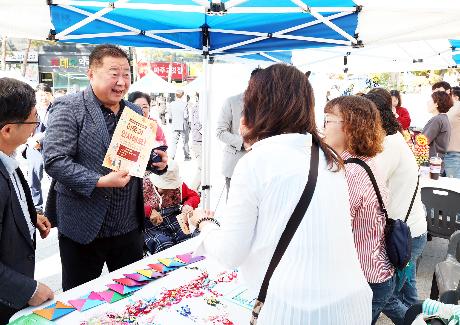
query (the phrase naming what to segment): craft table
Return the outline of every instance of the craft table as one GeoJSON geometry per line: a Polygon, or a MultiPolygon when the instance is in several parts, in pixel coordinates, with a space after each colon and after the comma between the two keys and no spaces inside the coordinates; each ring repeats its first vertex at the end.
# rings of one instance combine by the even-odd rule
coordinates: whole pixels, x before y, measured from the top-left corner
{"type": "MultiPolygon", "coordinates": [[[[241,283],[238,276],[230,282],[218,284],[212,290],[223,295],[216,298],[221,302],[216,305],[209,304],[206,299],[212,294],[210,293],[200,297],[184,298],[178,303],[159,310],[154,309],[148,314],[138,318],[133,324],[153,324],[157,325],[176,324],[248,324],[251,313],[253,298],[241,283]],[[188,317],[181,314],[182,307],[191,309],[188,317]],[[226,318],[232,322],[227,322],[226,318]]],[[[220,266],[205,257],[205,259],[170,272],[165,276],[148,283],[129,297],[111,304],[106,303],[82,312],[77,310],[54,321],[54,324],[81,324],[90,325],[102,323],[97,321],[111,312],[119,313],[126,309],[125,307],[132,304],[141,299],[148,299],[161,297],[165,290],[172,290],[190,282],[202,275],[205,269],[209,274],[209,279],[217,279],[220,272],[225,271],[220,266]]],[[[194,238],[152,256],[148,256],[141,260],[123,268],[102,276],[66,292],[56,295],[54,301],[50,301],[38,307],[31,307],[21,310],[12,317],[11,322],[21,316],[30,314],[35,310],[44,308],[57,301],[66,303],[72,299],[77,299],[94,291],[103,291],[108,289],[106,285],[114,283],[113,279],[123,278],[125,273],[134,273],[138,270],[147,269],[149,263],[158,263],[158,258],[174,257],[175,255],[189,253],[196,248],[198,238],[194,238]]],[[[230,274],[233,270],[227,270],[230,274]]]]}
{"type": "Polygon", "coordinates": [[[420,177],[420,186],[421,188],[426,187],[435,187],[439,188],[453,191],[458,192],[460,193],[460,179],[456,178],[441,177],[440,176],[438,180],[434,180],[429,178],[420,177]]]}

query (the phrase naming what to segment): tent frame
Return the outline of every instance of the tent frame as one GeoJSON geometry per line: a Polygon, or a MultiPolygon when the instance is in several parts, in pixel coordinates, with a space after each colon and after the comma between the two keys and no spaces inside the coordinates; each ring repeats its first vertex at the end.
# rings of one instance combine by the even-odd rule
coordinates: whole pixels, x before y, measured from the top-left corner
{"type": "MultiPolygon", "coordinates": [[[[271,38],[323,43],[339,45],[360,46],[361,42],[356,35],[351,35],[333,23],[334,19],[340,18],[361,11],[361,6],[343,7],[311,7],[301,0],[290,0],[296,6],[288,7],[243,7],[239,6],[249,0],[231,0],[224,3],[220,0],[192,0],[196,5],[153,4],[131,3],[127,0],[118,0],[113,2],[66,0],[48,0],[49,6],[58,6],[85,16],[86,18],[58,33],[50,32],[51,39],[63,41],[70,40],[80,40],[116,36],[126,36],[143,35],[170,45],[172,50],[180,49],[202,54],[203,58],[204,78],[203,87],[200,98],[202,112],[207,121],[211,121],[211,112],[209,108],[210,84],[210,66],[213,62],[216,55],[232,55],[257,53],[276,62],[280,61],[267,54],[242,49],[240,54],[237,50],[246,45],[263,41],[271,38]],[[310,14],[316,20],[285,29],[269,33],[224,29],[213,29],[205,24],[199,29],[151,30],[143,30],[109,19],[103,16],[118,8],[195,13],[200,13],[210,15],[249,14],[298,13],[310,14]],[[324,38],[288,35],[288,33],[318,24],[323,24],[345,39],[324,38]],[[126,30],[122,32],[86,34],[82,35],[69,35],[73,32],[96,20],[101,21],[126,30]],[[211,50],[210,37],[211,32],[249,36],[256,36],[251,39],[217,48],[211,50]],[[162,37],[158,34],[196,32],[201,31],[202,41],[202,48],[197,48],[162,37]],[[93,13],[80,9],[86,7],[101,8],[97,12],[93,13]],[[334,13],[327,17],[320,13],[334,13]],[[231,49],[231,53],[225,52],[231,49]]],[[[210,165],[211,131],[208,123],[203,123],[202,176],[202,200],[205,209],[210,209],[210,165]]]]}

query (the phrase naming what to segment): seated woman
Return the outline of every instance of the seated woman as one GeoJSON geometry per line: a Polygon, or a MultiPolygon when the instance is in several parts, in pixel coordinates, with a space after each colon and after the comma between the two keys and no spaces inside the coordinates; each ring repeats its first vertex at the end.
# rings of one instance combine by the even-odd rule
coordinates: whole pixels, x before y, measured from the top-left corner
{"type": "Polygon", "coordinates": [[[144,209],[146,218],[144,236],[145,243],[150,253],[154,254],[177,244],[192,237],[192,235],[183,231],[177,217],[181,213],[186,214],[197,208],[200,202],[200,198],[196,192],[190,189],[181,179],[179,175],[179,166],[173,161],[169,161],[167,173],[161,175],[157,175],[150,172],[146,173],[143,183],[144,189],[144,209]]]}

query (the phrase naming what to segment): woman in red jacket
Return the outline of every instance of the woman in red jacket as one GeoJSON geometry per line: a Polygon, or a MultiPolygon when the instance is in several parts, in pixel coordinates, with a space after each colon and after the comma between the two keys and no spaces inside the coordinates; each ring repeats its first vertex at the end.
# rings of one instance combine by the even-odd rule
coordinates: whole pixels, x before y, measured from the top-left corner
{"type": "Polygon", "coordinates": [[[146,218],[144,234],[144,241],[149,251],[153,254],[175,245],[192,237],[188,229],[187,225],[181,224],[182,220],[188,220],[187,217],[181,219],[180,215],[186,215],[198,207],[200,200],[199,194],[188,187],[180,178],[178,165],[174,161],[170,161],[167,172],[162,175],[158,175],[151,173],[146,173],[143,183],[144,189],[144,209],[146,218]]]}
{"type": "Polygon", "coordinates": [[[396,116],[398,121],[401,125],[404,130],[405,130],[409,129],[411,121],[411,119],[409,113],[407,109],[403,107],[401,107],[401,99],[400,92],[397,90],[391,90],[390,92],[392,100],[392,106],[393,112],[396,116]]]}

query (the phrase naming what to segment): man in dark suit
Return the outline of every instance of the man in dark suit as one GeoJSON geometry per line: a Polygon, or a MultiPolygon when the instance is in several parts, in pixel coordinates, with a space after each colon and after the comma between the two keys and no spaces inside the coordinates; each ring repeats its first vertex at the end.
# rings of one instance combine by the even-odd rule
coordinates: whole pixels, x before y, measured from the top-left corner
{"type": "MultiPolygon", "coordinates": [[[[57,98],[51,108],[47,132],[45,136],[44,147],[45,170],[55,181],[51,188],[56,192],[49,194],[46,210],[50,220],[57,225],[59,233],[59,243],[62,267],[63,289],[67,290],[100,276],[105,262],[110,272],[141,259],[143,255],[143,236],[142,232],[144,221],[142,179],[129,176],[127,171],[114,172],[102,166],[103,160],[120,117],[124,109],[129,108],[142,115],[142,110],[137,106],[123,99],[130,85],[130,68],[127,54],[115,45],[100,45],[94,49],[89,58],[88,78],[91,84],[85,91],[57,98]]],[[[162,162],[154,164],[157,174],[165,173],[167,165],[167,156],[165,152],[159,151],[162,162]]]]}
{"type": "Polygon", "coordinates": [[[46,237],[50,230],[50,224],[46,217],[40,215],[38,218],[26,180],[18,167],[18,163],[14,158],[15,151],[18,146],[25,143],[39,123],[35,107],[35,94],[33,89],[25,83],[9,78],[0,78],[0,219],[0,324],[6,324],[11,316],[20,309],[29,305],[36,306],[48,300],[53,298],[53,292],[45,285],[34,280],[35,256],[35,228],[39,228],[42,238],[46,237]]]}

